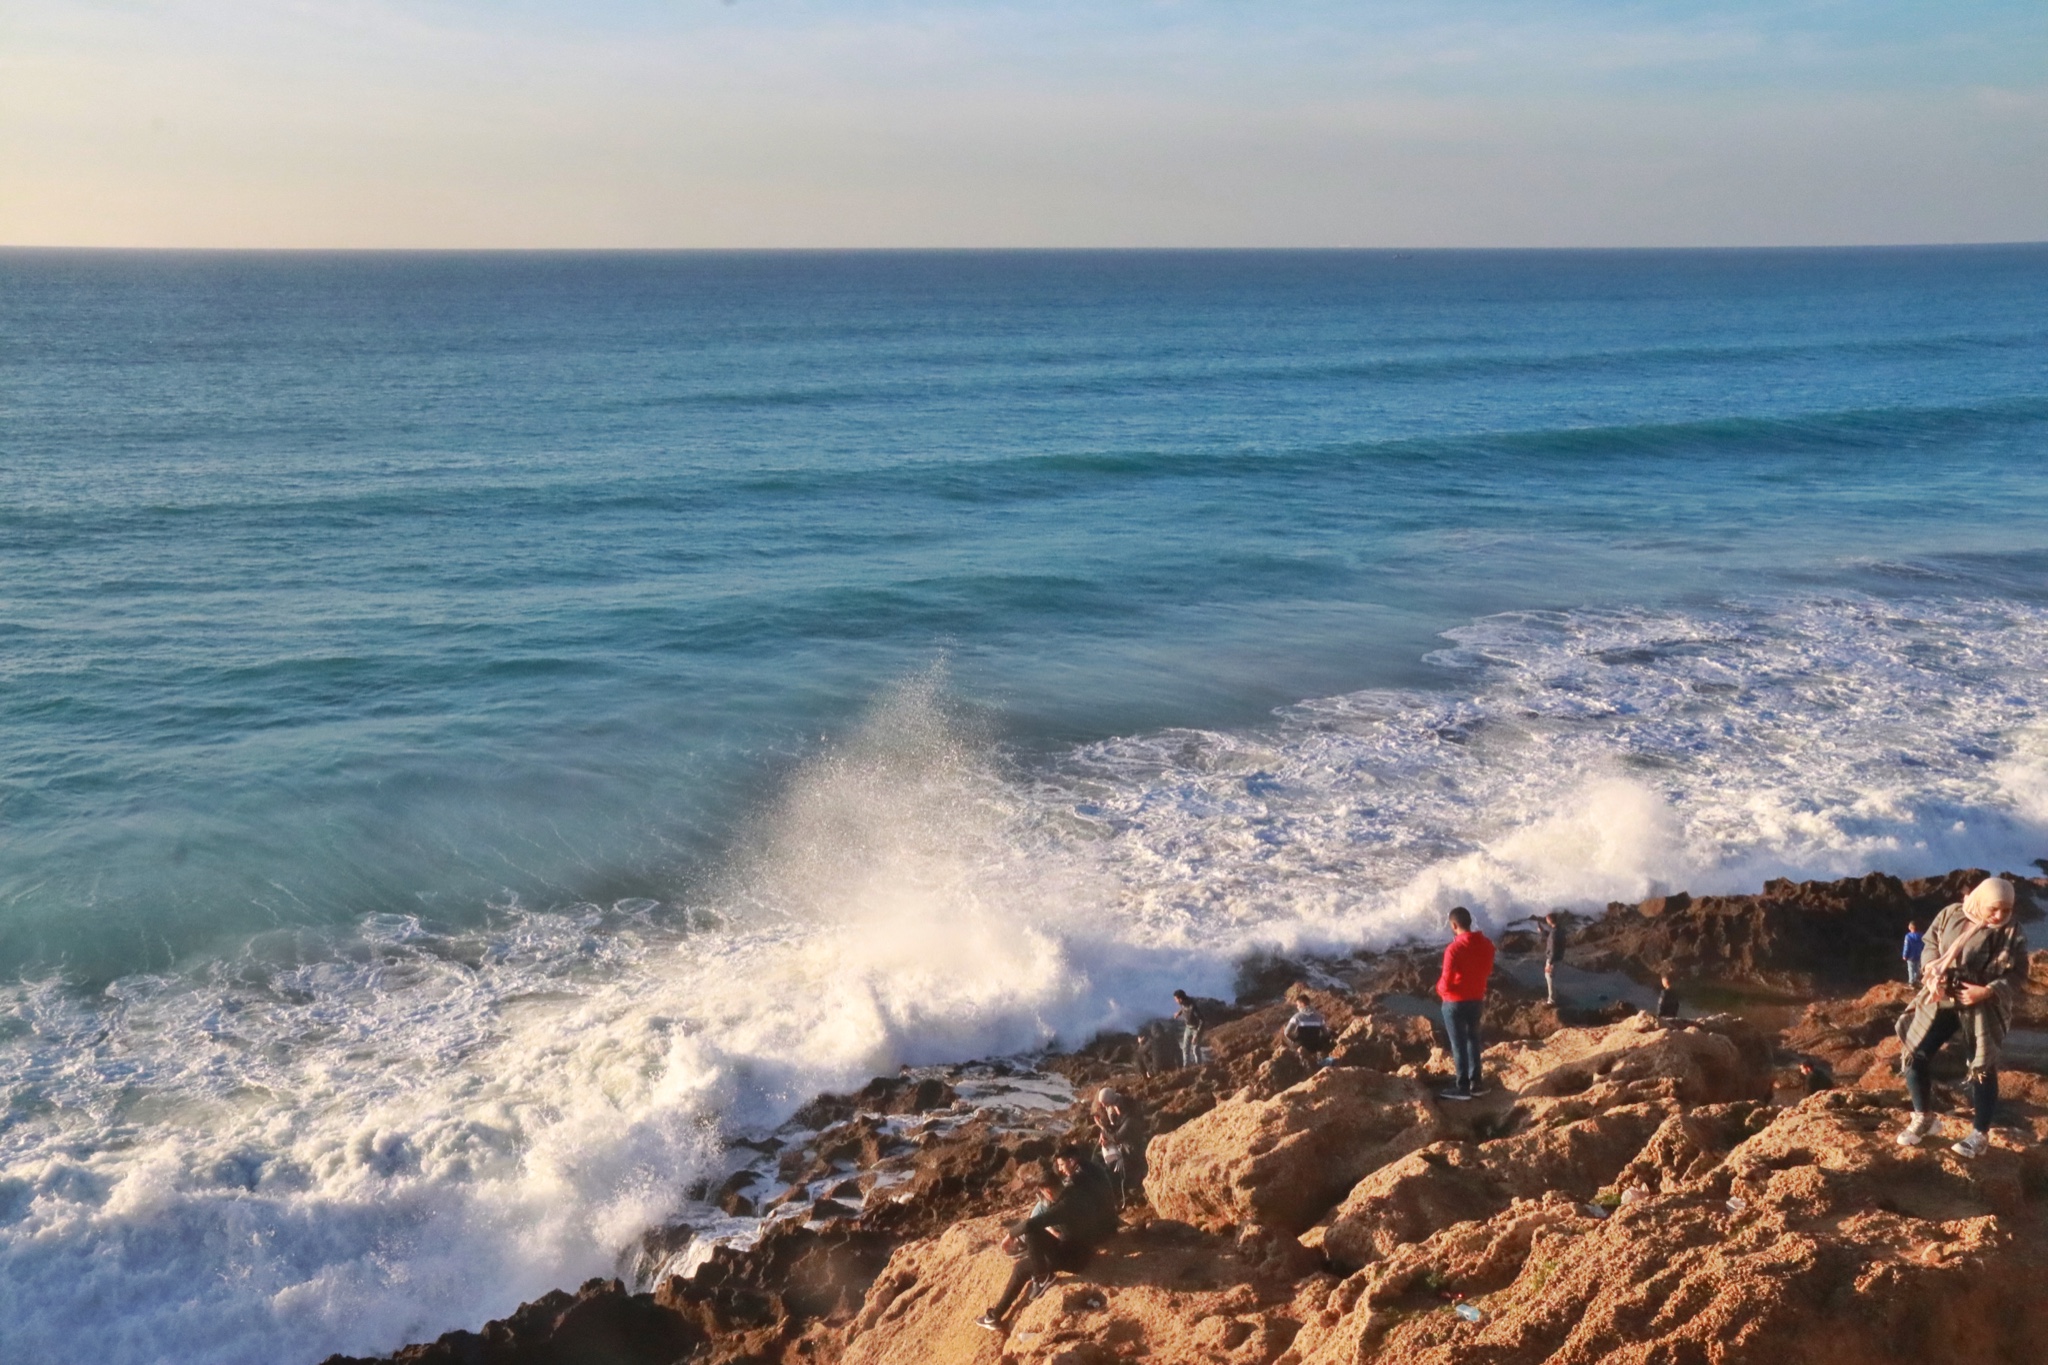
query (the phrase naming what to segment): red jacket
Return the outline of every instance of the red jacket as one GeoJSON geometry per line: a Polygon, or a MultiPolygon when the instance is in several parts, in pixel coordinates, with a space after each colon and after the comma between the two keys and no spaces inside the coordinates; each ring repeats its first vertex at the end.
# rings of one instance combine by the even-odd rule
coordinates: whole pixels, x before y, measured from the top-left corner
{"type": "Polygon", "coordinates": [[[1473,930],[1457,933],[1445,949],[1442,970],[1436,989],[1441,999],[1453,1002],[1479,1001],[1484,998],[1495,955],[1495,946],[1483,933],[1473,930]]]}

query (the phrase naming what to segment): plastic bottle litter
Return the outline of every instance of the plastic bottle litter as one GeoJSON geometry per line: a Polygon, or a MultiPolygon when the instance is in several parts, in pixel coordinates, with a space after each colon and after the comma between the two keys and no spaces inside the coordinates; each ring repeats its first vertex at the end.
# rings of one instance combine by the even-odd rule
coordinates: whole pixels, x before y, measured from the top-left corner
{"type": "Polygon", "coordinates": [[[1748,1207],[1747,1201],[1740,1197],[1732,1197],[1726,1202],[1726,1206],[1729,1211],[1736,1213],[1744,1212],[1748,1207]]]}
{"type": "Polygon", "coordinates": [[[1622,1193],[1620,1201],[1623,1205],[1633,1204],[1640,1201],[1646,1197],[1641,1189],[1632,1187],[1622,1193]]]}
{"type": "Polygon", "coordinates": [[[1454,1311],[1466,1321],[1475,1323],[1481,1321],[1484,1315],[1482,1311],[1474,1305],[1462,1302],[1455,1305],[1454,1311]]]}
{"type": "Polygon", "coordinates": [[[1587,1204],[1583,1207],[1587,1214],[1597,1219],[1606,1219],[1610,1213],[1609,1209],[1597,1204],[1587,1204]]]}

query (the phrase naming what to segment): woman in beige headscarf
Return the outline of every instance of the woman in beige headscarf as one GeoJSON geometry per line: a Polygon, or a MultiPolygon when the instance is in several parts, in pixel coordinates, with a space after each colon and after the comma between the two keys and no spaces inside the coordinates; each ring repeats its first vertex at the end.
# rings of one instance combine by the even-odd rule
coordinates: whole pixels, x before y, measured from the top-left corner
{"type": "Polygon", "coordinates": [[[1974,1110],[1973,1131],[1952,1149],[1964,1157],[1976,1157],[1986,1148],[1997,1101],[1997,1066],[1999,1053],[2016,998],[2028,975],[2027,941],[2015,921],[2015,887],[2003,878],[1991,877],[1978,884],[1961,903],[1942,909],[1925,933],[1921,990],[1900,1022],[1902,1065],[1915,1114],[1897,1140],[1901,1145],[1915,1146],[1938,1130],[1940,1118],[1931,1111],[1929,1069],[1934,1053],[1959,1032],[1970,1042],[1968,1082],[1974,1110]]]}

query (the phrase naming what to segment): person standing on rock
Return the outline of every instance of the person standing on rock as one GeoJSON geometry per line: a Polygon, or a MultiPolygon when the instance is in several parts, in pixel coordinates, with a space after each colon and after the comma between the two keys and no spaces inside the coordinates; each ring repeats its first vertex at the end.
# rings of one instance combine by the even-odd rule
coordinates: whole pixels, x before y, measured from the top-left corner
{"type": "Polygon", "coordinates": [[[1909,922],[1904,937],[1901,956],[1905,964],[1907,985],[1917,987],[1921,984],[1921,969],[1924,946],[1924,937],[1919,931],[1918,922],[1909,922]]]}
{"type": "Polygon", "coordinates": [[[1677,1020],[1680,1013],[1680,1001],[1669,974],[1665,974],[1660,977],[1660,991],[1656,1006],[1656,1017],[1660,1020],[1677,1020]]]}
{"type": "Polygon", "coordinates": [[[1173,994],[1178,1007],[1173,1017],[1182,1024],[1181,1051],[1183,1067],[1199,1065],[1201,1061],[1202,1038],[1206,1027],[1204,1018],[1199,1006],[1184,990],[1176,989],[1173,994]]]}
{"type": "Polygon", "coordinates": [[[2024,933],[2015,922],[2016,889],[2005,878],[1991,877],[1978,884],[1961,903],[1948,906],[1935,917],[1924,936],[1924,950],[1930,957],[1917,995],[1899,1022],[1903,1069],[1914,1113],[1897,1142],[1914,1147],[1939,1130],[1940,1118],[1932,1112],[1929,1071],[1933,1057],[1949,1039],[1961,1033],[1970,1046],[1967,1083],[1974,1110],[1973,1131],[1951,1149],[1967,1158],[1985,1151],[1998,1097],[1997,1070],[2001,1046],[2028,972],[2028,950],[2024,933]]]}
{"type": "Polygon", "coordinates": [[[1560,912],[1554,911],[1543,916],[1540,922],[1542,930],[1547,1003],[1556,1006],[1555,972],[1562,960],[1566,934],[1563,917],[1560,912]]]}
{"type": "Polygon", "coordinates": [[[1049,1288],[1057,1272],[1082,1270],[1097,1247],[1114,1235],[1118,1225],[1116,1198],[1108,1173],[1088,1158],[1085,1148],[1062,1149],[1049,1168],[1041,1164],[1037,1181],[1041,1198],[1050,1198],[1005,1239],[1005,1247],[1018,1257],[998,1302],[975,1322],[989,1331],[1001,1331],[1005,1319],[1028,1284],[1034,1298],[1049,1288]]]}
{"type": "Polygon", "coordinates": [[[1460,906],[1449,911],[1448,921],[1454,935],[1444,954],[1441,973],[1436,989],[1442,1003],[1442,1014],[1456,1071],[1453,1085],[1439,1093],[1442,1099],[1458,1101],[1468,1100],[1481,1093],[1481,1048],[1479,1028],[1496,948],[1487,936],[1473,928],[1470,910],[1460,906]]]}

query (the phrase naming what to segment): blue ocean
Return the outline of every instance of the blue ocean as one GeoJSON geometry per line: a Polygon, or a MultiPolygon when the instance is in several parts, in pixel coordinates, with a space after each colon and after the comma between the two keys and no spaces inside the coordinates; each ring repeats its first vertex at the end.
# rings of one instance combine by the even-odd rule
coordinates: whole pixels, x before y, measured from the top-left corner
{"type": "Polygon", "coordinates": [[[2048,246],[1842,251],[315,254],[0,251],[0,1360],[272,1365],[423,1340],[614,1268],[645,1227],[702,1213],[688,1192],[730,1133],[777,1123],[810,1095],[908,1065],[1024,1052],[1161,1014],[1174,986],[1224,995],[1246,954],[1384,944],[1432,932],[1454,902],[1490,921],[1673,890],[1751,890],[1765,878],[2014,866],[2048,854],[2048,246]]]}

